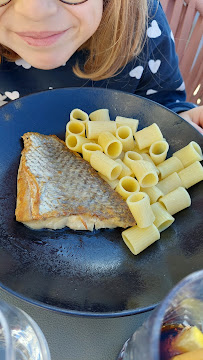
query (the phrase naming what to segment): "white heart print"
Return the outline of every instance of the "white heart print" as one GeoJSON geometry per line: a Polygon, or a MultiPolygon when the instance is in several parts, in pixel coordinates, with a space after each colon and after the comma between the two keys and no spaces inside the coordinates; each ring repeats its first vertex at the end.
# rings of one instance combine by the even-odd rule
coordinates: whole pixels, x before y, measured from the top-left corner
{"type": "Polygon", "coordinates": [[[175,90],[180,91],[184,91],[185,89],[185,84],[183,81],[182,84],[175,90]]]}
{"type": "Polygon", "coordinates": [[[130,71],[129,75],[132,77],[135,77],[136,79],[140,79],[142,75],[144,69],[143,66],[138,66],[136,67],[130,71]]]}
{"type": "Polygon", "coordinates": [[[32,66],[23,59],[19,59],[15,61],[15,62],[17,66],[21,66],[26,69],[30,69],[31,67],[32,66]]]}
{"type": "Polygon", "coordinates": [[[12,92],[6,91],[5,94],[10,100],[14,100],[19,98],[20,96],[19,92],[18,91],[14,91],[12,92]]]}
{"type": "Polygon", "coordinates": [[[153,95],[151,94],[157,93],[157,91],[152,89],[148,89],[150,90],[147,90],[146,95],[153,95]]]}
{"type": "Polygon", "coordinates": [[[148,27],[147,34],[149,38],[156,38],[160,36],[161,35],[161,31],[156,20],[153,20],[150,27],[148,27]]]}
{"type": "Polygon", "coordinates": [[[150,69],[153,74],[157,73],[158,70],[161,64],[161,61],[159,60],[154,61],[156,60],[149,60],[148,64],[150,69]]]}
{"type": "Polygon", "coordinates": [[[4,101],[7,97],[8,96],[0,94],[0,101],[4,101]]]}

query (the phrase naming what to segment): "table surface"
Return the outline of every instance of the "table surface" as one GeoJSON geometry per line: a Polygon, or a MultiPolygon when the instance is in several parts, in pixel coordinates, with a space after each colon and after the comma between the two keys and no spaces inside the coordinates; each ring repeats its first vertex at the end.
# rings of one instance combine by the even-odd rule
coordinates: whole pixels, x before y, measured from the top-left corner
{"type": "Polygon", "coordinates": [[[149,316],[150,312],[137,315],[115,318],[92,318],[71,316],[59,313],[36,306],[20,299],[7,292],[0,288],[0,299],[5,301],[10,304],[18,307],[23,310],[35,320],[43,332],[47,340],[51,355],[51,360],[116,360],[118,354],[123,344],[133,333],[147,318],[149,316]]]}

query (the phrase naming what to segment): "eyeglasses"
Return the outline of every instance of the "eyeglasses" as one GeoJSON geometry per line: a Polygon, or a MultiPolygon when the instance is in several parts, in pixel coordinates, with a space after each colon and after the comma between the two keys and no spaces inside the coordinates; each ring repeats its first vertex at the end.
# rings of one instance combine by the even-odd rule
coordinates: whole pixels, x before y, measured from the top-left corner
{"type": "MultiPolygon", "coordinates": [[[[62,2],[69,5],[78,5],[86,2],[89,0],[66,0],[68,1],[64,0],[59,0],[62,2]]],[[[7,5],[11,0],[0,0],[0,7],[7,5]]]]}

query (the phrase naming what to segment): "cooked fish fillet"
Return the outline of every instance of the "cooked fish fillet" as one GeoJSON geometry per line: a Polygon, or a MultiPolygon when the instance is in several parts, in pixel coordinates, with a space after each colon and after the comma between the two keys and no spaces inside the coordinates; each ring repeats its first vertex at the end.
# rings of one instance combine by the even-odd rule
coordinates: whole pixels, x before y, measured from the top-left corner
{"type": "Polygon", "coordinates": [[[98,174],[89,163],[82,159],[78,154],[71,151],[67,148],[64,142],[54,135],[47,136],[36,133],[29,132],[23,135],[24,144],[18,173],[17,188],[16,220],[25,224],[34,229],[47,228],[57,229],[67,226],[72,229],[77,230],[90,230],[102,228],[126,227],[135,225],[135,221],[130,212],[126,203],[98,174]]]}

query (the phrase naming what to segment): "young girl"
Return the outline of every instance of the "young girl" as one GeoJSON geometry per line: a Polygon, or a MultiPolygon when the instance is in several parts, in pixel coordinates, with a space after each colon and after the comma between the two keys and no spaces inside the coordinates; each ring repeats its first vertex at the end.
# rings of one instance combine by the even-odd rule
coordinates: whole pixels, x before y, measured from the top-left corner
{"type": "Polygon", "coordinates": [[[62,87],[79,87],[86,86],[116,89],[137,94],[157,102],[180,114],[183,118],[192,123],[203,134],[203,106],[197,107],[193,104],[186,102],[185,86],[178,67],[178,60],[175,50],[174,39],[161,6],[157,0],[17,0],[0,0],[0,51],[1,55],[0,76],[0,97],[1,105],[9,101],[28,94],[44,90],[62,87]]]}

